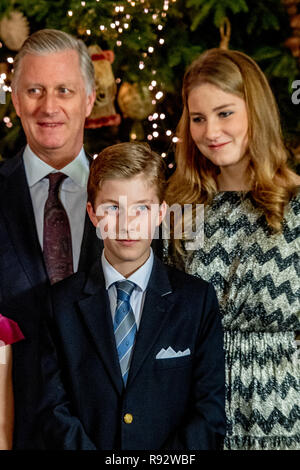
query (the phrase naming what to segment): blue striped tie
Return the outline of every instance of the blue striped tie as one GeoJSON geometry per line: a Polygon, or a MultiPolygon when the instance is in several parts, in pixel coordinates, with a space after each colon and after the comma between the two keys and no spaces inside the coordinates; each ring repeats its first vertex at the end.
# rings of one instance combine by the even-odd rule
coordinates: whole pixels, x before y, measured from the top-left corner
{"type": "Polygon", "coordinates": [[[130,304],[130,297],[136,285],[133,282],[125,280],[116,282],[117,292],[117,305],[114,320],[114,330],[116,343],[119,359],[121,371],[124,383],[126,385],[128,375],[135,337],[137,329],[134,314],[130,304]]]}

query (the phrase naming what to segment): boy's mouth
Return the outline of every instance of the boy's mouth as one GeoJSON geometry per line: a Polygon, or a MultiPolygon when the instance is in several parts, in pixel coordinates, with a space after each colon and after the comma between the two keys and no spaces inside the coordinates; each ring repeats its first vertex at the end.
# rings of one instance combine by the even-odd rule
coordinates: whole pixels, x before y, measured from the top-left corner
{"type": "Polygon", "coordinates": [[[140,240],[134,239],[117,239],[116,241],[121,244],[126,246],[130,246],[134,244],[140,240]]]}

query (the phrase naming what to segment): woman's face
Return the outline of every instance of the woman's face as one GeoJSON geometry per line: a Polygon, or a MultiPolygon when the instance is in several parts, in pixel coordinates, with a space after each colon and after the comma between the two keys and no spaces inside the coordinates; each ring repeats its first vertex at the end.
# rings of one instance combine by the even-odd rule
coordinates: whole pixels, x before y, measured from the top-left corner
{"type": "Polygon", "coordinates": [[[234,94],[224,92],[219,88],[211,84],[207,83],[198,86],[192,89],[188,97],[188,105],[191,136],[201,153],[220,169],[231,166],[237,169],[245,167],[243,159],[244,159],[248,141],[248,119],[245,101],[234,94]]]}

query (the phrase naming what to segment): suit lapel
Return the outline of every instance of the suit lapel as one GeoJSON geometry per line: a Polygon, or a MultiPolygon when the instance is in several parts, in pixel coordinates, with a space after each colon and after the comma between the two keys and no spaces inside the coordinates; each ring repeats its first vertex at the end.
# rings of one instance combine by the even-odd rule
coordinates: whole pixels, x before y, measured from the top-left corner
{"type": "Polygon", "coordinates": [[[142,365],[156,341],[168,318],[174,302],[170,297],[172,290],[165,266],[159,259],[155,257],[152,271],[147,289],[139,330],[137,334],[132,360],[129,372],[127,387],[133,381],[142,365]]]}
{"type": "Polygon", "coordinates": [[[5,180],[1,202],[3,214],[9,230],[9,233],[20,263],[30,282],[34,286],[46,282],[48,278],[44,267],[42,251],[40,246],[36,229],[34,214],[29,190],[26,178],[24,164],[23,165],[22,153],[20,153],[0,169],[0,173],[4,176],[5,180]]]}
{"type": "MultiPolygon", "coordinates": [[[[85,220],[84,231],[81,246],[80,256],[78,268],[78,271],[83,271],[88,272],[90,268],[93,264],[95,259],[98,259],[101,252],[103,248],[103,241],[97,237],[95,228],[89,218],[89,217],[86,211],[85,220]]],[[[86,152],[86,156],[90,166],[93,161],[93,157],[86,152]]]]}
{"type": "MultiPolygon", "coordinates": [[[[107,372],[110,376],[119,394],[122,394],[124,389],[116,347],[108,296],[105,287],[105,282],[101,264],[98,256],[98,261],[93,265],[84,289],[84,294],[88,294],[86,298],[79,301],[78,304],[81,311],[83,320],[89,331],[94,342],[96,349],[104,364],[107,372]]],[[[135,344],[127,385],[128,386],[134,379],[166,323],[174,303],[170,298],[172,290],[165,266],[155,257],[152,271],[147,289],[141,321],[135,344]]]]}
{"type": "Polygon", "coordinates": [[[107,372],[120,395],[123,389],[123,384],[116,347],[108,296],[105,287],[105,283],[101,263],[102,262],[98,261],[94,264],[83,292],[89,296],[78,302],[82,315],[83,320],[87,327],[93,339],[96,349],[104,364],[107,372]]]}
{"type": "Polygon", "coordinates": [[[78,267],[78,271],[83,271],[87,272],[93,264],[95,259],[98,259],[100,255],[103,248],[103,241],[98,238],[96,234],[96,230],[91,222],[87,213],[86,213],[85,217],[85,221],[83,237],[81,247],[79,263],[78,267]]]}

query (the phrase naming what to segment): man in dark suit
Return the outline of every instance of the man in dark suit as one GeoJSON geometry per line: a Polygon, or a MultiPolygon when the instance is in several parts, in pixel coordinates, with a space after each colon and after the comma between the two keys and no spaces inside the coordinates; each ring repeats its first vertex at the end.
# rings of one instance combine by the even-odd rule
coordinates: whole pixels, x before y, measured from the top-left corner
{"type": "Polygon", "coordinates": [[[0,311],[17,321],[26,339],[15,345],[13,369],[14,378],[15,416],[14,449],[39,448],[38,437],[34,425],[38,390],[37,373],[39,366],[38,348],[40,313],[45,311],[47,295],[50,285],[77,271],[85,270],[100,250],[100,244],[90,220],[86,216],[87,184],[90,162],[83,149],[83,136],[85,119],[91,112],[95,98],[93,65],[84,43],[63,32],[54,30],[42,30],[33,34],[26,40],[14,61],[14,73],[12,85],[12,99],[26,135],[27,145],[20,153],[0,166],[0,311]]]}
{"type": "Polygon", "coordinates": [[[77,273],[53,287],[52,312],[49,316],[42,345],[42,374],[44,386],[40,409],[40,421],[46,447],[52,449],[152,450],[157,449],[196,450],[220,450],[225,429],[224,396],[225,382],[222,326],[215,293],[211,284],[164,265],[153,253],[150,244],[155,230],[164,218],[167,208],[163,199],[165,186],[163,160],[145,144],[122,143],[106,148],[92,164],[88,185],[88,213],[94,225],[99,229],[103,239],[104,249],[88,273],[77,273]]]}

